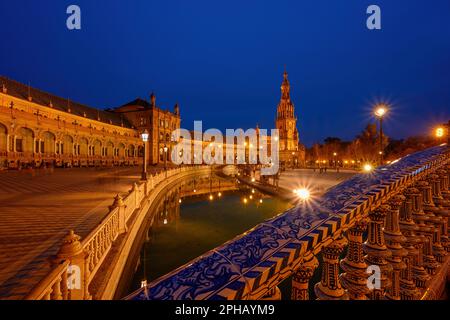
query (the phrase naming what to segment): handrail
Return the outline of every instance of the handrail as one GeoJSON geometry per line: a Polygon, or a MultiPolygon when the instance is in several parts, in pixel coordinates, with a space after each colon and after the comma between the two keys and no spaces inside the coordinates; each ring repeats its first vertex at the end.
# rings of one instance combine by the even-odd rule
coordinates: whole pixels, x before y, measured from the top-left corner
{"type": "MultiPolygon", "coordinates": [[[[154,175],[150,175],[148,181],[144,182],[135,183],[124,199],[118,195],[115,198],[113,203],[110,207],[109,212],[95,228],[80,242],[75,238],[70,244],[76,248],[79,244],[81,248],[82,261],[86,268],[85,279],[87,287],[95,276],[109,252],[114,242],[121,233],[126,232],[126,225],[133,212],[141,207],[141,204],[144,200],[153,198],[152,191],[157,189],[158,185],[167,181],[166,176],[171,177],[179,173],[183,173],[192,170],[197,173],[208,166],[196,166],[188,168],[182,167],[175,168],[160,172],[154,175]]],[[[66,258],[52,269],[47,276],[40,281],[26,297],[25,299],[46,299],[50,300],[71,299],[70,292],[67,287],[67,273],[70,263],[70,259],[66,258]]],[[[83,298],[89,298],[85,294],[83,298]]]]}
{"type": "Polygon", "coordinates": [[[292,274],[306,257],[316,253],[336,239],[359,219],[404,188],[435,170],[449,163],[448,149],[446,144],[409,155],[387,166],[378,167],[372,174],[361,174],[339,184],[308,206],[300,205],[260,224],[241,235],[191,261],[166,275],[161,277],[126,297],[126,299],[184,300],[189,299],[257,299],[272,291],[273,287],[292,274]]]}

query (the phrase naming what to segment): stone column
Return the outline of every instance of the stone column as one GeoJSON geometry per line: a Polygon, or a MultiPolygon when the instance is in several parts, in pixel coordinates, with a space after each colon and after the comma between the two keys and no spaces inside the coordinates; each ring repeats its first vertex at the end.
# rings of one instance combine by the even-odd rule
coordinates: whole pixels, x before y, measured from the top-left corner
{"type": "Polygon", "coordinates": [[[390,206],[386,205],[380,205],[376,210],[369,212],[368,238],[363,247],[365,254],[366,252],[365,260],[368,266],[378,266],[380,270],[379,281],[379,287],[372,289],[368,296],[372,300],[380,300],[384,299],[386,291],[391,285],[390,277],[392,270],[392,266],[387,262],[386,258],[390,257],[391,253],[387,248],[385,244],[384,235],[382,229],[384,220],[390,209],[390,206]]]}
{"type": "Polygon", "coordinates": [[[363,220],[355,223],[356,224],[347,231],[347,238],[349,243],[346,257],[339,263],[344,272],[340,276],[340,280],[344,288],[348,290],[349,298],[352,300],[366,300],[369,289],[367,285],[368,281],[367,265],[364,259],[363,246],[363,234],[367,228],[367,222],[363,220]]]}
{"type": "Polygon", "coordinates": [[[424,266],[428,273],[432,275],[434,274],[436,269],[439,265],[433,255],[433,235],[435,231],[434,226],[429,224],[429,216],[424,212],[423,207],[423,193],[419,189],[415,188],[408,188],[409,192],[411,192],[412,208],[412,216],[414,221],[418,227],[417,233],[423,237],[423,256],[424,266]]]}
{"type": "Polygon", "coordinates": [[[402,195],[396,195],[389,200],[390,210],[389,210],[385,220],[384,236],[386,241],[387,248],[392,252],[392,256],[387,258],[387,261],[393,266],[392,279],[392,286],[387,290],[386,297],[391,300],[400,300],[400,273],[406,268],[406,264],[402,259],[408,255],[408,251],[403,248],[402,244],[406,241],[406,237],[400,232],[399,217],[399,210],[406,198],[402,195]]]}
{"type": "Polygon", "coordinates": [[[87,263],[89,252],[84,250],[81,245],[79,236],[75,234],[73,230],[70,230],[69,234],[63,239],[63,243],[56,256],[51,258],[51,262],[54,266],[66,260],[70,262],[67,272],[67,275],[64,275],[63,279],[67,279],[67,288],[63,287],[64,293],[68,300],[86,300],[91,299],[88,289],[88,278],[89,274],[87,266],[87,263]]]}
{"type": "Polygon", "coordinates": [[[314,257],[310,260],[302,263],[295,271],[293,275],[292,282],[291,300],[309,300],[309,282],[315,270],[319,265],[318,260],[314,257]]]}
{"type": "Polygon", "coordinates": [[[430,278],[423,266],[423,237],[416,235],[416,232],[419,228],[412,218],[412,202],[411,195],[416,191],[412,190],[406,189],[404,193],[406,199],[400,208],[400,219],[399,223],[401,232],[407,238],[403,245],[403,246],[408,252],[407,256],[402,258],[407,267],[401,272],[400,279],[400,295],[402,300],[415,300],[420,298],[420,290],[416,288],[419,287],[424,288],[426,283],[430,278]]]}
{"type": "Polygon", "coordinates": [[[334,241],[330,244],[322,248],[323,264],[321,281],[315,285],[315,293],[319,300],[348,300],[349,298],[347,292],[341,285],[339,278],[339,258],[342,253],[347,241],[343,238],[334,241]]]}

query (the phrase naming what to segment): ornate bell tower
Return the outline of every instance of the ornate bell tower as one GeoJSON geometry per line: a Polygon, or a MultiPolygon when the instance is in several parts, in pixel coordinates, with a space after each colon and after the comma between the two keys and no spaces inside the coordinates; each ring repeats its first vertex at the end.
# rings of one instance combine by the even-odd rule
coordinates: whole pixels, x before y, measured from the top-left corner
{"type": "Polygon", "coordinates": [[[297,167],[302,158],[301,149],[299,152],[299,137],[296,123],[298,122],[294,112],[294,105],[291,100],[290,95],[290,84],[288,78],[288,74],[285,70],[283,77],[283,81],[281,87],[281,98],[277,108],[276,127],[279,131],[279,140],[280,160],[282,164],[287,167],[297,167]]]}

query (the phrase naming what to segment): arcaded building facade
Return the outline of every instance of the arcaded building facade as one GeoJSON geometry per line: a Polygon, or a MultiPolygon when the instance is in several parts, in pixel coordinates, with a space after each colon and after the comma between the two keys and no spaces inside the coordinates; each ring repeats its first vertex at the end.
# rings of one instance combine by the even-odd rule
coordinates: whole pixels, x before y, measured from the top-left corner
{"type": "Polygon", "coordinates": [[[180,125],[179,109],[177,105],[174,114],[156,107],[154,95],[150,102],[138,99],[133,103],[106,111],[97,109],[66,99],[51,94],[4,77],[0,77],[0,168],[38,167],[46,165],[65,166],[96,166],[119,165],[136,165],[142,162],[144,148],[140,133],[145,129],[150,133],[150,141],[147,147],[149,164],[156,164],[165,161],[160,151],[161,147],[167,146],[167,155],[170,161],[170,132],[180,125]]]}

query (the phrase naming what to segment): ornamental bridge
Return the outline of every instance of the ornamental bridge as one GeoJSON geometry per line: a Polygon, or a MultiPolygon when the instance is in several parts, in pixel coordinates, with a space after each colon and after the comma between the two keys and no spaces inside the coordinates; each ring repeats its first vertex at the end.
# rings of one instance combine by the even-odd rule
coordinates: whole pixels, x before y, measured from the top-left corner
{"type": "MultiPolygon", "coordinates": [[[[291,298],[297,300],[309,299],[310,289],[314,288],[315,295],[320,299],[439,299],[444,294],[448,271],[450,243],[448,239],[448,222],[450,211],[450,151],[446,144],[409,155],[387,166],[379,167],[370,174],[360,174],[334,187],[313,202],[295,207],[258,225],[232,240],[210,251],[168,274],[146,285],[126,298],[135,300],[204,299],[253,299],[272,300],[281,298],[279,285],[291,276],[292,286],[291,298]],[[367,268],[378,271],[375,289],[369,290],[367,268]],[[321,272],[321,281],[317,284],[309,283],[315,273],[321,272]]],[[[121,298],[130,275],[127,271],[136,263],[131,257],[139,250],[139,240],[155,218],[154,213],[167,197],[175,201],[180,194],[170,191],[181,182],[207,181],[213,170],[207,165],[172,169],[149,177],[148,181],[136,183],[125,197],[116,196],[107,216],[84,240],[72,232],[66,237],[57,255],[51,258],[52,271],[37,284],[26,298],[51,300],[102,299],[121,298]]]]}
{"type": "Polygon", "coordinates": [[[292,276],[292,288],[291,299],[300,300],[309,299],[309,289],[313,287],[316,296],[320,299],[439,299],[444,295],[448,272],[450,244],[448,237],[448,223],[450,211],[450,191],[449,187],[450,161],[449,149],[446,144],[409,155],[387,166],[379,167],[370,174],[360,174],[334,187],[310,205],[300,205],[258,225],[245,233],[197,258],[174,271],[145,286],[126,298],[134,300],[172,300],[193,299],[197,300],[252,299],[273,300],[282,298],[278,286],[282,281],[292,276]],[[321,281],[315,284],[309,283],[315,271],[321,271],[321,281]],[[375,277],[374,286],[369,290],[368,276],[375,277]],[[367,270],[376,270],[372,276],[367,270]],[[322,257],[320,266],[317,257],[322,257]]]}

